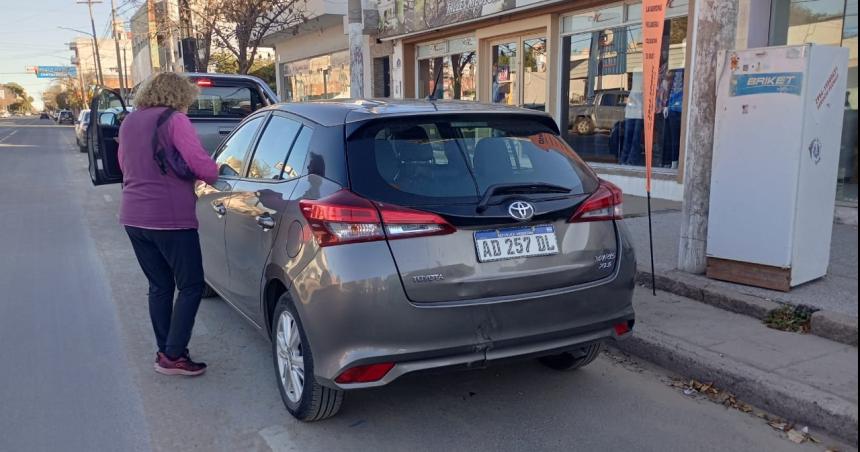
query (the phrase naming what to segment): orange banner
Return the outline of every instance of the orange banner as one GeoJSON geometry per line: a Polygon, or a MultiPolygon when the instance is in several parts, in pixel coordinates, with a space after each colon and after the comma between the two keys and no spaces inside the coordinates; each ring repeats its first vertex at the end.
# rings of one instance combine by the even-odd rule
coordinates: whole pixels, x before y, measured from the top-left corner
{"type": "Polygon", "coordinates": [[[656,99],[660,81],[660,64],[665,13],[667,0],[644,0],[642,5],[643,31],[643,108],[646,174],[646,190],[649,194],[651,190],[652,162],[654,135],[654,123],[656,114],[661,112],[657,112],[656,99]]]}

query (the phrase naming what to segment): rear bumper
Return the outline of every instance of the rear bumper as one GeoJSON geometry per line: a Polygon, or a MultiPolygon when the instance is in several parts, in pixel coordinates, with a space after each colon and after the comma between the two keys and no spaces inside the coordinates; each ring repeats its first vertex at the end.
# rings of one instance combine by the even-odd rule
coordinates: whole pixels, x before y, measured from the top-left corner
{"type": "Polygon", "coordinates": [[[324,248],[291,285],[290,290],[314,356],[314,373],[321,384],[342,389],[354,389],[384,385],[407,373],[446,367],[481,367],[489,361],[556,353],[598,341],[618,339],[612,325],[634,320],[632,301],[636,260],[621,226],[619,232],[620,251],[615,273],[611,277],[591,284],[493,300],[483,303],[419,306],[408,301],[386,244],[379,242],[324,248]],[[394,368],[381,380],[370,383],[339,385],[334,380],[345,370],[359,365],[395,362],[394,368]],[[355,265],[357,252],[362,265],[355,265]]]}

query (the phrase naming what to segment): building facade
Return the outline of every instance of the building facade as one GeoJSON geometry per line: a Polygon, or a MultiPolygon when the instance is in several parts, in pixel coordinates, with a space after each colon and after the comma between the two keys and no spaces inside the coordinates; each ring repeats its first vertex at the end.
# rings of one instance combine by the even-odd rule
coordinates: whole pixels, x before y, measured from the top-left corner
{"type": "Polygon", "coordinates": [[[130,25],[132,36],[132,52],[134,56],[131,73],[137,82],[143,81],[154,73],[167,71],[174,72],[184,72],[184,66],[179,25],[180,21],[179,4],[177,0],[148,0],[137,9],[130,20],[130,25]]]}
{"type": "Polygon", "coordinates": [[[348,35],[345,27],[346,9],[346,0],[308,0],[306,6],[308,19],[306,23],[289,29],[279,31],[266,36],[263,44],[273,48],[276,66],[277,92],[282,101],[295,102],[312,100],[350,97],[351,84],[350,79],[352,61],[350,56],[348,35]]]}
{"type": "MultiPolygon", "coordinates": [[[[120,32],[118,35],[120,51],[117,55],[115,40],[111,39],[102,39],[98,40],[99,54],[104,85],[114,89],[120,88],[120,64],[122,64],[125,87],[133,86],[135,78],[129,71],[134,59],[131,40],[127,32],[120,32]]],[[[75,66],[77,70],[79,81],[84,86],[91,86],[97,84],[97,75],[96,54],[92,38],[76,38],[73,42],[69,43],[69,47],[74,53],[71,58],[71,64],[75,66]]]]}
{"type": "MultiPolygon", "coordinates": [[[[615,1],[525,0],[340,0],[311,2],[309,25],[269,35],[265,43],[276,48],[279,95],[287,102],[339,97],[435,98],[500,103],[545,111],[555,118],[565,139],[603,177],[617,184],[627,193],[644,195],[643,71],[641,2],[634,0],[615,1]]],[[[713,80],[718,50],[810,43],[847,46],[850,56],[838,184],[837,205],[857,210],[857,4],[855,0],[709,0],[669,0],[665,19],[653,147],[652,197],[683,200],[685,179],[693,174],[701,180],[697,167],[685,168],[687,152],[711,153],[712,139],[701,130],[713,128],[713,80]]]]}
{"type": "MultiPolygon", "coordinates": [[[[556,119],[567,142],[603,176],[632,194],[644,195],[644,135],[642,129],[642,34],[640,1],[472,0],[437,2],[417,0],[380,0],[372,14],[363,13],[364,20],[377,21],[370,48],[364,56],[371,75],[365,78],[366,97],[385,95],[401,98],[426,98],[436,89],[435,97],[507,104],[546,111],[556,119]],[[374,89],[386,79],[389,91],[374,89]]],[[[798,3],[787,0],[750,0],[718,1],[669,0],[665,21],[653,149],[654,166],[653,197],[681,200],[683,196],[685,152],[696,140],[686,133],[693,119],[688,112],[701,106],[690,99],[690,82],[717,68],[690,66],[700,49],[691,47],[693,35],[711,32],[701,27],[696,9],[715,8],[726,16],[717,19],[733,30],[735,43],[726,48],[744,48],[807,43],[841,45],[850,49],[849,75],[839,179],[838,204],[857,208],[857,2],[850,0],[810,0],[798,3]]]]}

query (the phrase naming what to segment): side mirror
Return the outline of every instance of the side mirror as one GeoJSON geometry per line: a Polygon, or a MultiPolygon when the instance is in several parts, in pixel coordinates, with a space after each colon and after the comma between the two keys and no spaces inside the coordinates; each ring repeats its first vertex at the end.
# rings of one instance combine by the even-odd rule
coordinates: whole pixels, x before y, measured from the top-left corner
{"type": "Polygon", "coordinates": [[[103,125],[110,126],[115,125],[117,121],[117,117],[116,113],[110,112],[104,112],[99,115],[99,125],[103,125]]]}
{"type": "Polygon", "coordinates": [[[219,170],[219,175],[224,176],[228,176],[233,177],[238,176],[238,172],[232,167],[226,163],[224,163],[220,165],[219,170]]]}

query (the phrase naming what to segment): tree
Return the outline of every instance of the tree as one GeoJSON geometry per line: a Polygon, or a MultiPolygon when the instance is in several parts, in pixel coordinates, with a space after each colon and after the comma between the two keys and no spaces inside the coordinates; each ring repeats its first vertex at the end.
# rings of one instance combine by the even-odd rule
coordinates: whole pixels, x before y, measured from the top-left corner
{"type": "Polygon", "coordinates": [[[4,85],[4,87],[14,94],[16,100],[7,107],[8,111],[19,113],[30,112],[34,110],[32,104],[33,98],[27,94],[26,90],[21,85],[11,82],[4,85]]]}
{"type": "MultiPolygon", "coordinates": [[[[255,76],[263,80],[274,90],[276,90],[276,84],[275,65],[274,61],[256,60],[246,74],[255,76]]],[[[221,51],[212,54],[211,59],[213,63],[215,72],[222,73],[239,73],[239,66],[236,57],[230,53],[221,51]]]]}
{"type": "Polygon", "coordinates": [[[242,1],[218,0],[219,4],[213,29],[216,46],[230,53],[236,57],[238,68],[237,73],[247,74],[252,68],[256,60],[258,50],[264,37],[271,33],[288,30],[306,22],[306,0],[246,0],[242,1]]]}

